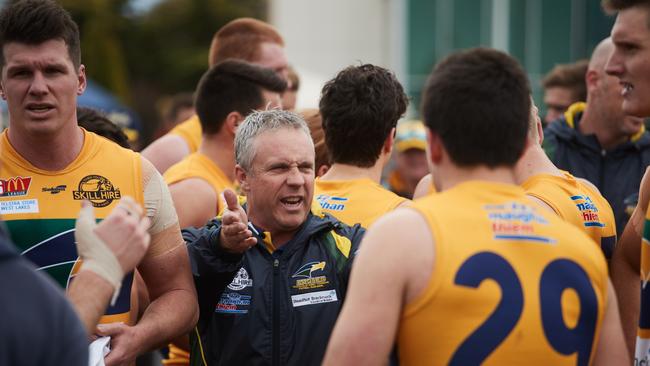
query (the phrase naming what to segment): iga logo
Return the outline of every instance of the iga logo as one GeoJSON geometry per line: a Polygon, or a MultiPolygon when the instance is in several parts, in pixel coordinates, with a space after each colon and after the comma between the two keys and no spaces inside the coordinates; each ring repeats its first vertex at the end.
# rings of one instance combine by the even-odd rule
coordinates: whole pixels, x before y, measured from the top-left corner
{"type": "Polygon", "coordinates": [[[243,289],[246,287],[251,287],[253,284],[253,280],[249,278],[247,271],[242,267],[237,273],[231,283],[227,287],[232,290],[238,291],[243,289]]]}
{"type": "Polygon", "coordinates": [[[17,196],[22,196],[27,195],[31,183],[32,177],[12,177],[6,180],[0,178],[0,197],[17,196]]]}

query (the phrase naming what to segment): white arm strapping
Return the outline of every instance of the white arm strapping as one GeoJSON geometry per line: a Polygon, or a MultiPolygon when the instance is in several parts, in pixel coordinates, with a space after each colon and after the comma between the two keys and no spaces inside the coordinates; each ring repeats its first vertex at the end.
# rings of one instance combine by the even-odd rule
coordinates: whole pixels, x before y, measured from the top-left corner
{"type": "Polygon", "coordinates": [[[75,225],[75,237],[78,253],[83,261],[81,270],[88,270],[95,273],[109,282],[115,289],[114,293],[111,300],[111,305],[114,305],[120,290],[124,272],[118,260],[109,247],[95,234],[94,230],[97,225],[95,219],[93,206],[89,204],[83,204],[75,225]]]}

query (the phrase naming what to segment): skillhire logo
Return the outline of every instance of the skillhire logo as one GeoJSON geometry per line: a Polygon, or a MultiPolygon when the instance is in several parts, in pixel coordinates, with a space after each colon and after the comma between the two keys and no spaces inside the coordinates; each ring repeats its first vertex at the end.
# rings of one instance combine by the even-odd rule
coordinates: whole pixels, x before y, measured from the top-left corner
{"type": "Polygon", "coordinates": [[[113,186],[113,184],[105,177],[97,175],[89,175],[81,179],[78,186],[78,190],[73,191],[73,200],[89,200],[94,207],[106,207],[115,200],[121,199],[121,194],[119,189],[113,186]]]}
{"type": "Polygon", "coordinates": [[[5,180],[0,178],[0,197],[5,197],[22,196],[27,195],[31,183],[32,177],[12,177],[5,180]]]}

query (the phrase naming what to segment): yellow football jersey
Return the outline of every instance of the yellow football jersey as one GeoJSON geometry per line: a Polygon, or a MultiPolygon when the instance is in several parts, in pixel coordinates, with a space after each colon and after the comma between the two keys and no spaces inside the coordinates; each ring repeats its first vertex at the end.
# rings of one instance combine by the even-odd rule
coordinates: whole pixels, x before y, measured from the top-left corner
{"type": "MultiPolygon", "coordinates": [[[[24,256],[35,264],[38,269],[48,273],[64,288],[69,285],[80,265],[74,238],[75,221],[80,209],[82,200],[89,200],[95,209],[97,219],[105,218],[112,210],[123,196],[131,196],[143,206],[143,189],[142,162],[139,154],[124,148],[102,137],[84,130],[84,142],[80,154],[68,167],[56,172],[42,170],[33,166],[16,152],[8,140],[6,131],[1,135],[0,198],[0,212],[12,239],[24,256]]],[[[130,314],[137,296],[131,296],[133,273],[125,277],[115,305],[109,307],[101,322],[105,323],[118,321],[129,323],[136,320],[130,314]]]]}
{"type": "Polygon", "coordinates": [[[348,225],[352,225],[360,223],[362,227],[366,228],[382,215],[394,209],[404,202],[409,201],[405,198],[401,197],[369,179],[365,178],[361,179],[340,181],[326,181],[316,178],[314,190],[314,198],[320,205],[323,211],[330,214],[348,225]]]}
{"type": "Polygon", "coordinates": [[[639,322],[639,326],[637,332],[635,359],[634,365],[647,365],[650,361],[650,286],[648,286],[650,278],[650,206],[645,217],[643,236],[641,247],[641,269],[640,273],[641,285],[641,300],[639,322]]]}
{"type": "Polygon", "coordinates": [[[216,213],[221,212],[225,205],[225,201],[222,198],[222,193],[226,188],[235,189],[235,184],[226,175],[210,158],[199,152],[196,152],[184,158],[183,160],[169,168],[164,174],[165,182],[169,185],[190,178],[199,178],[208,182],[213,188],[218,197],[217,202],[216,213]]]}
{"type": "Polygon", "coordinates": [[[614,215],[610,205],[602,195],[591,187],[581,182],[567,172],[562,172],[564,176],[558,176],[547,174],[537,174],[520,185],[525,189],[527,194],[537,198],[549,205],[560,217],[587,233],[601,248],[607,259],[611,257],[616,241],[616,228],[614,215]]]}
{"type": "Polygon", "coordinates": [[[589,365],[601,327],[606,302],[608,278],[606,263],[602,254],[586,234],[553,214],[531,204],[521,187],[496,183],[474,181],[460,184],[446,191],[417,200],[411,206],[429,222],[435,245],[433,273],[425,290],[403,309],[398,332],[398,348],[401,365],[475,365],[479,364],[504,365],[518,364],[539,365],[589,365]]]}
{"type": "Polygon", "coordinates": [[[200,121],[196,114],[184,122],[182,122],[175,127],[168,133],[170,134],[179,136],[185,140],[188,146],[190,153],[196,152],[200,145],[202,137],[202,130],[201,126],[200,121]]]}

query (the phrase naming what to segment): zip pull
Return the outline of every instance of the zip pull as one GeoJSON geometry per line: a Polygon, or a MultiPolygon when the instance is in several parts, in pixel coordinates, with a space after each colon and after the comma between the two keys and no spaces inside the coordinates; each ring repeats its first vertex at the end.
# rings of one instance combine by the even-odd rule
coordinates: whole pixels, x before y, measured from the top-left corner
{"type": "Polygon", "coordinates": [[[273,266],[277,268],[278,266],[279,268],[279,261],[276,257],[276,259],[274,259],[273,266]]]}

